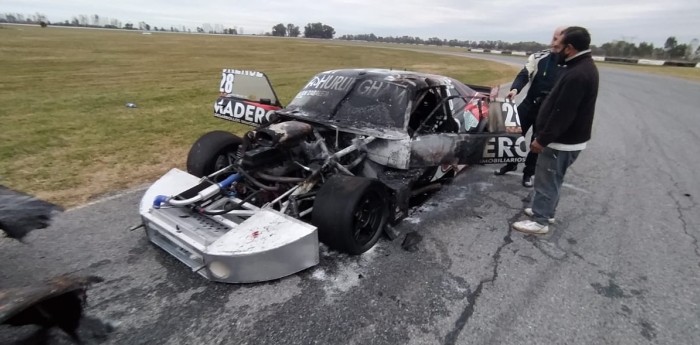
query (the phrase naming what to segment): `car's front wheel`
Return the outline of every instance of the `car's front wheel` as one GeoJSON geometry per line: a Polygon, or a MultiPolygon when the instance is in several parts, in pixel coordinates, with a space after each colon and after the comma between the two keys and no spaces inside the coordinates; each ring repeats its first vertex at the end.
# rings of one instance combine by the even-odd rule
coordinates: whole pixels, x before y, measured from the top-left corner
{"type": "Polygon", "coordinates": [[[200,177],[206,176],[230,165],[235,161],[238,148],[242,141],[242,139],[229,132],[223,131],[213,131],[207,133],[202,136],[192,145],[187,158],[187,171],[191,174],[200,177]]]}
{"type": "Polygon", "coordinates": [[[319,239],[332,249],[355,255],[366,252],[376,244],[388,219],[389,209],[385,194],[385,189],[379,182],[360,177],[340,175],[336,175],[328,179],[319,190],[315,198],[312,219],[312,223],[318,227],[319,239]]]}

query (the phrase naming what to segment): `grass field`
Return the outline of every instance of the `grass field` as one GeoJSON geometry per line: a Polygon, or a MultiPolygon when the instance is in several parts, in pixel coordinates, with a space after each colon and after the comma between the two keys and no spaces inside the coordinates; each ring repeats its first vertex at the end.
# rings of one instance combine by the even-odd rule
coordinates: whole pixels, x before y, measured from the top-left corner
{"type": "Polygon", "coordinates": [[[335,44],[329,41],[156,33],[149,35],[133,32],[16,26],[0,26],[0,124],[0,183],[12,188],[28,192],[66,207],[76,206],[108,193],[151,182],[172,167],[183,167],[191,142],[207,131],[222,128],[241,133],[250,128],[214,118],[212,114],[222,68],[253,69],[267,73],[283,103],[287,103],[311,76],[323,70],[347,67],[378,67],[414,70],[444,74],[472,83],[492,85],[511,81],[518,69],[485,61],[390,49],[354,47],[335,44]],[[139,108],[126,108],[126,102],[135,102],[139,108]]]}

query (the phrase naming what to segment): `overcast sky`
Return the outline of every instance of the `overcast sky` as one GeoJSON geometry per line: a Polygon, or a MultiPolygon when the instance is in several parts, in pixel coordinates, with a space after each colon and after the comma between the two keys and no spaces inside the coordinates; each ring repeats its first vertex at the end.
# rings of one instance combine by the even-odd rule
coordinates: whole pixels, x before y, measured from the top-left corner
{"type": "Polygon", "coordinates": [[[202,1],[162,0],[0,0],[0,13],[45,14],[51,22],[64,21],[81,14],[119,19],[122,23],[143,21],[153,26],[185,26],[193,30],[205,23],[242,28],[246,34],[259,34],[271,31],[272,26],[279,23],[291,23],[300,27],[302,35],[305,24],[319,22],[332,26],[337,35],[372,33],[378,36],[417,36],[422,38],[437,37],[446,39],[473,40],[533,41],[548,43],[553,29],[560,25],[572,25],[585,26],[591,33],[594,45],[621,39],[637,43],[645,41],[661,47],[668,36],[676,36],[678,43],[687,43],[694,38],[700,38],[700,0],[579,0],[557,1],[527,0],[271,0],[206,0],[202,1]]]}

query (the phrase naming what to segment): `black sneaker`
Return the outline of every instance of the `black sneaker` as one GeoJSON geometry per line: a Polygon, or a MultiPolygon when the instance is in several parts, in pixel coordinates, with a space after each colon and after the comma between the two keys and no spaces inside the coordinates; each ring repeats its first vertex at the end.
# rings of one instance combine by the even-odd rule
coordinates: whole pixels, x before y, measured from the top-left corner
{"type": "Polygon", "coordinates": [[[495,170],[494,173],[496,175],[501,176],[499,175],[504,175],[508,172],[517,170],[517,164],[508,163],[499,169],[495,170]]]}
{"type": "Polygon", "coordinates": [[[522,185],[525,187],[533,187],[534,183],[534,179],[532,175],[523,175],[522,185]]]}

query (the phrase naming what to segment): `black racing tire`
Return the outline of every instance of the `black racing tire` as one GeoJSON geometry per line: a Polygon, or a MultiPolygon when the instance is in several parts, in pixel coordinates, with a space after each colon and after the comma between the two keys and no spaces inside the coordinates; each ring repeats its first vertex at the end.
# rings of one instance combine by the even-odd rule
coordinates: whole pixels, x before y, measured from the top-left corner
{"type": "Polygon", "coordinates": [[[312,222],[318,229],[319,239],[332,249],[354,255],[362,254],[374,246],[380,237],[389,217],[389,209],[384,186],[377,181],[355,176],[335,175],[330,178],[322,185],[315,198],[312,216],[312,222]]]}
{"type": "Polygon", "coordinates": [[[206,176],[227,166],[233,163],[239,146],[242,142],[242,139],[229,132],[223,131],[213,131],[205,134],[198,139],[192,146],[188,154],[187,161],[187,171],[191,174],[198,177],[206,176]]]}

